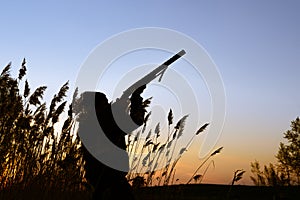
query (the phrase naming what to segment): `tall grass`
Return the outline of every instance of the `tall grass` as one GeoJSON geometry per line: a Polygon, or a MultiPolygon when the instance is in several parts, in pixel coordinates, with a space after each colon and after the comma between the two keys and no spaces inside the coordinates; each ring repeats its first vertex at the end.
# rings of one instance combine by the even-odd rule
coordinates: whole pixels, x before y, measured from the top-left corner
{"type": "MultiPolygon", "coordinates": [[[[36,194],[36,198],[29,196],[33,199],[68,199],[56,196],[55,193],[60,194],[66,193],[73,194],[80,199],[87,199],[90,194],[89,186],[84,177],[84,161],[82,156],[81,145],[76,129],[76,117],[71,110],[77,106],[67,103],[66,98],[70,83],[65,82],[52,99],[48,105],[43,99],[47,86],[41,86],[33,90],[26,79],[26,62],[24,58],[19,71],[17,78],[11,77],[11,62],[4,68],[0,75],[0,199],[11,197],[15,199],[22,199],[23,193],[36,194]],[[77,193],[82,191],[82,197],[77,193]]],[[[160,122],[153,129],[146,126],[152,112],[146,115],[143,126],[138,129],[135,135],[131,134],[127,139],[127,150],[131,158],[130,162],[131,168],[127,176],[128,180],[134,187],[160,185],[169,185],[174,184],[177,164],[197,136],[206,129],[209,123],[205,123],[193,134],[188,142],[182,146],[180,140],[183,134],[188,115],[183,116],[174,124],[173,112],[170,108],[167,118],[168,126],[166,131],[162,131],[160,122]]],[[[208,157],[197,169],[191,178],[201,181],[209,166],[214,162],[210,162],[200,180],[198,170],[213,156],[221,151],[220,147],[208,157]]],[[[75,91],[72,102],[76,104],[77,91],[75,91]]],[[[149,104],[151,99],[146,99],[144,103],[149,104]]]]}
{"type": "MultiPolygon", "coordinates": [[[[186,184],[189,184],[194,178],[195,180],[195,176],[199,176],[197,174],[198,172],[204,165],[207,161],[217,154],[220,153],[223,148],[224,147],[221,147],[219,148],[205,158],[203,162],[200,164],[191,177],[187,182],[186,184]]],[[[204,173],[206,173],[206,172],[208,168],[207,167],[204,173]]],[[[213,161],[212,163],[214,164],[213,161]]],[[[209,164],[208,167],[210,166],[209,164]]],[[[202,174],[201,176],[203,176],[202,174]]]]}
{"type": "Polygon", "coordinates": [[[11,67],[11,62],[4,68],[0,76],[0,191],[12,190],[27,191],[32,190],[41,191],[44,196],[40,196],[40,199],[46,198],[50,191],[79,191],[83,189],[84,181],[83,177],[84,173],[83,166],[83,162],[80,149],[80,142],[75,132],[72,130],[74,122],[74,117],[71,111],[72,105],[68,105],[69,107],[67,113],[63,113],[68,102],[64,99],[69,88],[67,81],[53,97],[48,108],[42,100],[47,86],[41,86],[32,91],[27,80],[25,80],[26,72],[26,62],[24,58],[17,78],[13,78],[10,73],[11,67]],[[62,114],[66,115],[65,119],[61,121],[62,114]],[[62,127],[59,131],[56,127],[62,127]],[[60,122],[62,126],[58,126],[60,122]]]}
{"type": "MultiPolygon", "coordinates": [[[[127,147],[131,160],[131,171],[129,172],[127,177],[134,187],[149,186],[158,186],[174,184],[175,174],[177,165],[182,156],[186,152],[196,136],[203,132],[210,123],[206,123],[199,128],[192,136],[187,144],[183,146],[178,146],[178,142],[184,133],[185,124],[188,117],[188,114],[181,117],[176,124],[173,124],[173,112],[170,108],[167,118],[168,124],[167,132],[163,133],[160,128],[160,123],[156,124],[154,131],[151,129],[147,130],[146,126],[151,112],[146,116],[146,120],[143,127],[133,136],[129,136],[127,142],[127,147]],[[146,134],[146,136],[142,137],[146,134]]],[[[222,148],[220,148],[212,153],[197,170],[198,171],[205,163],[209,158],[220,152],[222,148]]],[[[192,179],[195,174],[193,174],[192,179]]]]}

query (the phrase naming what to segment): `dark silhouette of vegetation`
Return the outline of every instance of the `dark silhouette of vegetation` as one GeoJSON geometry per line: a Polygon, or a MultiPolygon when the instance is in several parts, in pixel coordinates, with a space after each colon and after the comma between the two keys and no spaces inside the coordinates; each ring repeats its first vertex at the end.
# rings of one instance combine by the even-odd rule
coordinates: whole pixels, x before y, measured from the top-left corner
{"type": "Polygon", "coordinates": [[[243,176],[246,171],[241,169],[234,171],[233,177],[231,183],[231,184],[227,193],[227,199],[230,199],[231,197],[232,189],[235,183],[239,181],[243,178],[243,176]]]}
{"type": "Polygon", "coordinates": [[[234,173],[233,178],[231,184],[232,186],[237,182],[242,179],[243,175],[246,171],[244,170],[236,170],[234,173]]]}
{"type": "Polygon", "coordinates": [[[294,121],[291,122],[291,129],[286,131],[284,134],[284,139],[286,139],[287,143],[280,142],[279,149],[276,156],[278,163],[274,165],[274,164],[270,163],[269,166],[264,166],[262,170],[260,167],[259,161],[254,161],[251,165],[251,171],[254,175],[250,177],[254,184],[260,186],[283,186],[300,185],[300,121],[298,116],[294,121]]]}
{"type": "MultiPolygon", "coordinates": [[[[67,81],[52,99],[49,107],[42,101],[46,86],[39,87],[32,91],[27,80],[24,80],[26,73],[26,62],[24,58],[17,78],[13,78],[10,73],[11,67],[11,62],[4,68],[0,76],[0,180],[0,199],[7,198],[1,195],[7,194],[2,191],[8,191],[8,196],[12,199],[25,199],[25,193],[31,191],[39,196],[36,199],[46,199],[51,197],[53,191],[60,192],[74,192],[83,191],[85,182],[83,178],[83,162],[80,150],[80,142],[72,129],[74,123],[70,104],[68,113],[63,113],[67,103],[64,99],[69,88],[67,81]],[[62,121],[60,121],[60,117],[64,114],[68,116],[62,121]],[[61,123],[61,128],[58,133],[56,126],[61,123]]],[[[31,198],[35,199],[33,195],[31,198]]]]}
{"type": "MultiPolygon", "coordinates": [[[[69,87],[69,83],[65,82],[52,99],[48,105],[43,99],[47,86],[41,86],[32,91],[26,76],[26,62],[24,58],[17,78],[11,77],[11,62],[4,68],[0,76],[0,199],[90,199],[96,187],[89,181],[94,174],[87,173],[86,157],[83,157],[85,150],[78,135],[77,121],[79,116],[73,111],[79,108],[80,98],[77,89],[73,95],[73,100],[70,105],[65,101],[69,87]]],[[[150,118],[151,112],[144,117],[144,113],[133,112],[131,116],[141,127],[137,130],[135,136],[129,135],[126,142],[122,143],[122,148],[127,150],[130,155],[140,155],[131,159],[131,169],[126,177],[134,189],[146,186],[160,185],[164,186],[171,185],[179,180],[175,176],[177,163],[193,142],[194,138],[206,129],[209,123],[205,123],[193,134],[188,143],[183,146],[178,145],[183,133],[188,114],[182,117],[174,125],[173,112],[170,108],[167,118],[168,122],[168,131],[163,134],[159,122],[153,130],[147,127],[147,122],[150,118]],[[142,137],[143,133],[147,133],[147,137],[142,137]]],[[[212,157],[221,151],[222,147],[213,152],[200,164],[192,178],[200,183],[209,166],[215,162],[210,162],[201,176],[195,173],[212,157]]],[[[152,99],[151,98],[144,100],[141,108],[145,110],[152,99]]],[[[132,101],[142,100],[138,96],[132,101]]]]}
{"type": "MultiPolygon", "coordinates": [[[[223,148],[224,147],[221,147],[219,148],[205,158],[204,160],[198,167],[192,176],[187,182],[186,184],[188,184],[193,180],[195,176],[198,172],[209,159],[219,153],[220,153],[223,148]]],[[[206,169],[205,172],[207,171],[206,169]]]]}
{"type": "MultiPolygon", "coordinates": [[[[206,123],[200,127],[190,139],[186,145],[182,147],[178,147],[178,143],[184,132],[185,125],[188,115],[183,116],[177,123],[173,125],[173,112],[170,108],[167,118],[168,122],[168,133],[163,133],[160,128],[160,123],[157,123],[153,132],[151,128],[147,131],[147,122],[152,112],[148,113],[145,118],[144,126],[138,130],[135,136],[129,135],[127,143],[127,150],[131,158],[131,170],[127,177],[130,182],[136,182],[141,183],[143,179],[143,184],[136,184],[140,186],[165,186],[174,184],[176,166],[183,155],[186,152],[196,136],[203,132],[209,124],[206,123]],[[146,138],[141,136],[146,132],[146,138]]],[[[209,158],[220,152],[222,148],[220,148],[214,152],[200,165],[195,173],[206,163],[209,158]]],[[[191,178],[192,181],[195,174],[191,178]]],[[[176,179],[177,182],[180,179],[176,179]]],[[[202,181],[203,175],[201,179],[202,181]]]]}
{"type": "Polygon", "coordinates": [[[284,134],[284,138],[285,140],[286,138],[287,142],[286,144],[281,142],[279,148],[279,150],[276,156],[277,159],[279,164],[279,170],[285,177],[284,176],[285,183],[286,181],[288,185],[300,185],[300,120],[298,116],[294,121],[291,122],[291,129],[286,131],[284,134]]]}
{"type": "Polygon", "coordinates": [[[198,174],[194,176],[193,179],[195,182],[196,184],[199,180],[200,182],[200,180],[202,176],[201,174],[198,174]]]}

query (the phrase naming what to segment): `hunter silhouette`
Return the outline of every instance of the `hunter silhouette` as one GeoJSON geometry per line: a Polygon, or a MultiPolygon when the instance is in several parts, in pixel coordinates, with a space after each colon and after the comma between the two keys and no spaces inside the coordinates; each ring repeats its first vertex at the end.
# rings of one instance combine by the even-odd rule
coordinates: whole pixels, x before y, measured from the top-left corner
{"type": "MultiPolygon", "coordinates": [[[[135,198],[131,190],[131,187],[126,178],[127,172],[116,170],[98,161],[87,149],[83,143],[83,157],[85,161],[85,177],[92,188],[92,200],[109,199],[119,199],[120,195],[125,200],[131,200],[135,198]]],[[[126,151],[125,135],[129,133],[129,132],[122,130],[117,124],[112,110],[113,110],[114,103],[109,103],[105,94],[98,92],[85,92],[81,94],[81,100],[82,112],[79,118],[79,131],[81,135],[86,133],[93,134],[100,134],[92,127],[96,124],[91,124],[90,113],[96,112],[97,120],[107,138],[116,146],[126,151]]],[[[135,124],[135,126],[129,126],[129,131],[133,131],[143,124],[146,110],[144,101],[140,95],[147,86],[143,85],[133,92],[130,98],[130,103],[126,102],[119,104],[117,109],[119,109],[121,113],[127,113],[135,124]],[[125,111],[129,109],[129,113],[125,111]]],[[[126,161],[129,167],[129,160],[126,161]]]]}

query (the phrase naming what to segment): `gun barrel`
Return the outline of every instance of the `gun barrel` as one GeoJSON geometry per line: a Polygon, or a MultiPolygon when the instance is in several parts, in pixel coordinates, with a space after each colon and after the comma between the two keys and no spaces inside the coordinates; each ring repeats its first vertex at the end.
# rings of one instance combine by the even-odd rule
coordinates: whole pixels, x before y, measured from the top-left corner
{"type": "Polygon", "coordinates": [[[159,73],[164,71],[167,67],[180,58],[186,53],[185,50],[182,50],[170,58],[162,64],[156,68],[151,72],[141,79],[142,80],[148,80],[150,78],[154,79],[159,73]]]}
{"type": "Polygon", "coordinates": [[[132,85],[126,90],[123,93],[122,97],[127,97],[131,95],[137,88],[143,85],[147,84],[157,77],[159,74],[164,72],[167,68],[167,67],[180,58],[186,53],[185,50],[182,50],[170,58],[162,64],[149,73],[145,76],[136,82],[132,85]]]}
{"type": "Polygon", "coordinates": [[[168,66],[184,55],[186,53],[185,50],[182,50],[176,54],[164,63],[163,64],[163,65],[167,65],[168,66]]]}

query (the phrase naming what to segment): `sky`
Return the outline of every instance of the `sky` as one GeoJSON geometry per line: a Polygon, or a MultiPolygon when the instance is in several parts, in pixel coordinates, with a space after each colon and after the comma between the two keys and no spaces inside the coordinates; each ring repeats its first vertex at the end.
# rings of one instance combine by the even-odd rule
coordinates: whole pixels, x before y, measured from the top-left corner
{"type": "MultiPolygon", "coordinates": [[[[27,77],[32,88],[44,85],[48,86],[45,99],[49,99],[68,80],[72,90],[81,67],[92,51],[100,44],[112,36],[132,29],[150,27],[157,27],[173,30],[187,35],[203,47],[215,64],[221,77],[225,89],[226,101],[226,114],[223,128],[214,148],[224,147],[221,153],[214,157],[215,168],[210,167],[202,182],[228,184],[232,178],[234,171],[238,169],[247,170],[239,184],[250,184],[250,162],[257,160],[264,164],[276,162],[275,155],[278,150],[279,143],[283,141],[283,133],[289,129],[290,122],[300,115],[300,94],[297,89],[299,85],[300,65],[300,2],[295,0],[281,1],[277,0],[227,1],[156,1],[78,1],[13,1],[0,2],[0,25],[1,29],[0,38],[0,66],[4,67],[11,61],[13,65],[12,73],[17,73],[23,58],[26,58],[28,70],[27,77]]],[[[181,184],[187,181],[201,162],[199,151],[205,136],[199,136],[194,142],[178,164],[177,175],[181,184]]],[[[170,54],[156,52],[148,58],[143,57],[138,63],[158,63],[168,58],[170,54]]],[[[201,102],[201,108],[205,109],[205,103],[201,102]]],[[[210,95],[204,92],[204,99],[210,95]]],[[[158,108],[158,113],[166,113],[158,108]]],[[[205,116],[200,123],[206,120],[205,116]]]]}

